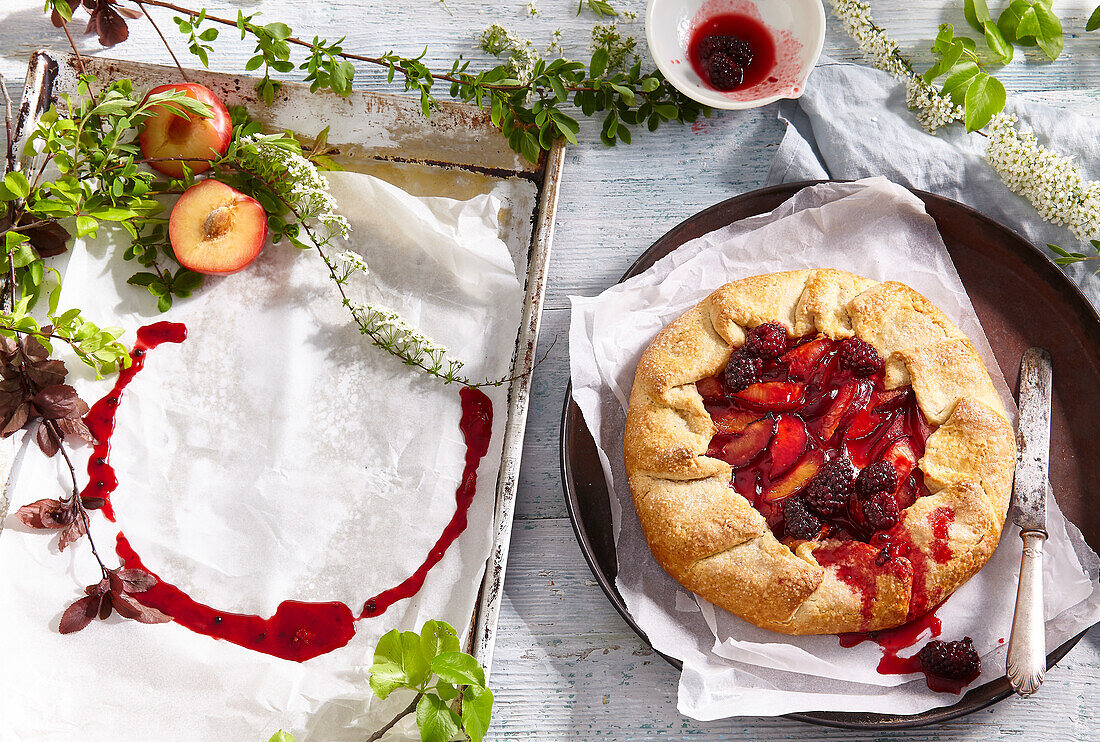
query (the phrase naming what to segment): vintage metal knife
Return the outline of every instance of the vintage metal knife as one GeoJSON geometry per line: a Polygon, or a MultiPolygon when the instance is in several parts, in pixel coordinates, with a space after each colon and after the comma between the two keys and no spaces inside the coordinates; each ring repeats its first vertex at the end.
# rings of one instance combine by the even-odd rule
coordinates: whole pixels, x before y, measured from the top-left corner
{"type": "Polygon", "coordinates": [[[1043,609],[1043,545],[1047,538],[1045,504],[1049,458],[1052,374],[1051,356],[1041,348],[1032,347],[1025,352],[1021,363],[1019,385],[1019,415],[1017,435],[1018,460],[1015,474],[1009,519],[1020,527],[1023,546],[1020,579],[1007,657],[1007,674],[1012,688],[1020,695],[1026,697],[1037,691],[1043,680],[1046,667],[1045,628],[1043,609]]]}

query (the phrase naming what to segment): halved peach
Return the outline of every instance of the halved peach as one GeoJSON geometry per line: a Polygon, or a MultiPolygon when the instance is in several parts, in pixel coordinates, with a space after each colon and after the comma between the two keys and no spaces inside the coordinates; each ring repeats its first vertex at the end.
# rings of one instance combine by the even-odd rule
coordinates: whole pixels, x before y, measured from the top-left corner
{"type": "Polygon", "coordinates": [[[227,185],[215,180],[203,180],[187,189],[174,206],[169,221],[169,237],[175,255],[181,265],[191,270],[206,274],[223,275],[236,272],[248,266],[258,257],[265,243],[267,234],[267,216],[259,202],[227,185]]]}
{"type": "Polygon", "coordinates": [[[804,385],[800,383],[776,381],[757,383],[749,386],[733,395],[747,405],[768,411],[788,411],[799,407],[802,403],[804,395],[804,385]]]}
{"type": "Polygon", "coordinates": [[[797,493],[807,486],[824,462],[824,454],[821,450],[813,449],[807,453],[791,471],[783,478],[770,484],[763,492],[762,496],[765,501],[772,502],[777,502],[797,493]]]}
{"type": "Polygon", "coordinates": [[[770,478],[775,479],[782,476],[801,458],[807,447],[808,437],[806,425],[798,416],[783,414],[778,417],[776,425],[776,433],[769,447],[772,461],[770,472],[770,478]]]}
{"type": "Polygon", "coordinates": [[[773,436],[775,429],[775,422],[772,418],[764,417],[750,424],[738,435],[725,445],[722,451],[721,458],[735,468],[746,465],[756,458],[767,447],[773,436]]]}
{"type": "Polygon", "coordinates": [[[149,163],[151,167],[171,177],[182,177],[185,163],[195,175],[211,168],[208,160],[227,152],[232,136],[232,121],[226,106],[210,89],[196,83],[179,83],[154,87],[146,97],[169,91],[179,91],[191,98],[207,104],[213,110],[211,119],[189,114],[181,116],[166,105],[155,106],[153,114],[145,121],[144,128],[138,136],[144,158],[161,160],[149,163]],[[196,159],[174,160],[164,158],[189,158],[196,159]]]}

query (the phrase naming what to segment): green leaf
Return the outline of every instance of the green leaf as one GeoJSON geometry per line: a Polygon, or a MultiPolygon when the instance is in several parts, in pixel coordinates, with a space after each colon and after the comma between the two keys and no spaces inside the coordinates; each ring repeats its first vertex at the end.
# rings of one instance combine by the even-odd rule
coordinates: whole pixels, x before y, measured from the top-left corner
{"type": "Polygon", "coordinates": [[[383,700],[395,689],[403,686],[409,681],[403,665],[403,646],[400,632],[395,629],[383,635],[376,646],[372,665],[370,669],[370,686],[377,697],[383,700]]]}
{"type": "Polygon", "coordinates": [[[951,43],[942,54],[941,58],[935,62],[931,68],[924,73],[923,78],[926,82],[930,83],[937,78],[952,68],[959,60],[964,52],[963,46],[958,43],[951,43]]]}
{"type": "MultiPolygon", "coordinates": [[[[15,198],[24,199],[30,194],[31,187],[29,182],[25,175],[19,171],[12,171],[5,174],[3,183],[5,190],[15,198]]],[[[7,201],[12,199],[3,199],[7,201]]]]}
{"type": "Polygon", "coordinates": [[[430,663],[438,654],[448,652],[455,652],[460,650],[460,644],[455,628],[443,621],[429,620],[424,623],[420,632],[421,654],[430,663]]]}
{"type": "Polygon", "coordinates": [[[472,742],[481,742],[490,724],[492,709],[494,701],[493,693],[488,688],[479,686],[470,686],[464,691],[463,696],[461,721],[463,729],[472,742]]]}
{"type": "Polygon", "coordinates": [[[1093,31],[1100,27],[1100,5],[1094,9],[1087,22],[1086,27],[1086,31],[1093,31]]]}
{"type": "Polygon", "coordinates": [[[86,215],[80,214],[76,216],[76,233],[77,237],[83,237],[89,235],[95,236],[97,232],[99,224],[96,219],[86,215]]]}
{"type": "Polygon", "coordinates": [[[964,105],[966,92],[975,77],[982,73],[977,64],[968,60],[957,65],[950,72],[944,82],[942,90],[943,94],[950,96],[955,104],[960,106],[964,105]]]}
{"type": "Polygon", "coordinates": [[[155,273],[140,272],[127,279],[127,283],[131,285],[148,287],[159,278],[155,273]]]}
{"type": "Polygon", "coordinates": [[[1032,6],[1041,32],[1036,35],[1037,43],[1047,57],[1052,61],[1056,60],[1060,55],[1064,47],[1064,39],[1061,22],[1049,7],[1041,3],[1032,6]]]}
{"type": "Polygon", "coordinates": [[[427,694],[422,697],[416,706],[416,721],[421,734],[421,742],[448,742],[461,730],[461,721],[457,714],[451,709],[443,701],[433,694],[427,694]]]}
{"type": "Polygon", "coordinates": [[[998,26],[991,20],[983,21],[983,26],[986,43],[990,50],[999,57],[999,61],[1003,64],[1008,64],[1012,59],[1014,55],[1014,48],[1005,38],[998,26]]]}
{"type": "Polygon", "coordinates": [[[1029,6],[1021,11],[1019,22],[1016,29],[1017,38],[1021,40],[1030,37],[1035,38],[1043,33],[1034,4],[1029,6]]]}
{"type": "Polygon", "coordinates": [[[455,685],[485,685],[485,677],[484,670],[475,658],[470,655],[458,651],[442,652],[431,660],[431,669],[433,673],[442,679],[455,685]]]}
{"type": "Polygon", "coordinates": [[[592,56],[589,67],[591,77],[598,78],[603,74],[606,69],[608,61],[608,52],[606,48],[600,47],[595,50],[592,56]]]}
{"type": "Polygon", "coordinates": [[[642,91],[648,94],[654,92],[660,85],[660,81],[654,77],[648,77],[642,80],[641,87],[642,91]]]}
{"type": "Polygon", "coordinates": [[[964,5],[964,15],[968,23],[976,30],[980,32],[983,31],[984,23],[993,20],[985,0],[965,0],[964,5]]]}
{"type": "Polygon", "coordinates": [[[292,735],[285,731],[280,730],[273,735],[267,742],[296,742],[296,739],[292,735]]]}
{"type": "Polygon", "coordinates": [[[966,92],[964,102],[965,114],[964,121],[968,132],[973,132],[985,126],[993,116],[1003,110],[1006,102],[1006,91],[1002,83],[996,78],[984,73],[980,73],[969,86],[966,92]]]}
{"type": "Polygon", "coordinates": [[[289,38],[292,34],[291,28],[282,23],[271,23],[263,26],[263,30],[269,34],[275,39],[281,41],[289,38]]]}

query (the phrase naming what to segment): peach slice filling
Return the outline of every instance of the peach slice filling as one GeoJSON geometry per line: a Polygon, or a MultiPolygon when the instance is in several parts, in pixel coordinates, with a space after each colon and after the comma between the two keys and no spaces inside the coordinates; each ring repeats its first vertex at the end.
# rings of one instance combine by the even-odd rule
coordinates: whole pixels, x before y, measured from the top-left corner
{"type": "MultiPolygon", "coordinates": [[[[696,383],[716,429],[706,454],[728,462],[734,470],[731,485],[760,511],[777,537],[785,538],[784,505],[788,498],[799,497],[826,463],[846,457],[853,465],[852,476],[875,462],[888,461],[894,466],[897,484],[892,494],[901,510],[928,493],[918,464],[933,428],[924,420],[910,386],[885,389],[882,370],[862,376],[845,367],[839,355],[841,342],[822,335],[811,335],[793,339],[779,357],[765,360],[757,381],[736,392],[730,389],[722,373],[696,383]]],[[[853,494],[850,505],[829,516],[820,516],[823,525],[815,540],[833,539],[871,542],[878,530],[862,518],[853,494]]]]}

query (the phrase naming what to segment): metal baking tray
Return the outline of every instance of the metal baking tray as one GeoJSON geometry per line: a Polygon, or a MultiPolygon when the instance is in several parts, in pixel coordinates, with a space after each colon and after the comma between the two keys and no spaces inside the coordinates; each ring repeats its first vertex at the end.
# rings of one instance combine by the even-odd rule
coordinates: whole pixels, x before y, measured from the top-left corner
{"type": "MultiPolygon", "coordinates": [[[[254,93],[255,78],[200,70],[187,70],[189,78],[212,89],[228,105],[242,105],[268,130],[288,129],[307,139],[329,126],[328,143],[338,149],[337,159],[346,169],[373,174],[418,195],[436,195],[462,198],[494,188],[504,199],[500,237],[507,244],[521,278],[526,277],[524,302],[514,351],[501,465],[497,481],[492,546],[488,553],[467,647],[488,671],[491,665],[509,546],[529,400],[564,154],[564,145],[560,140],[533,165],[511,150],[505,137],[491,124],[488,113],[463,103],[441,102],[427,119],[421,112],[419,99],[360,91],[345,98],[329,93],[312,94],[304,83],[284,82],[271,106],[259,104],[254,93]]],[[[64,93],[75,94],[79,69],[75,54],[38,51],[31,56],[15,132],[18,153],[40,117],[64,93]]],[[[181,79],[177,68],[98,57],[82,57],[86,70],[100,82],[129,77],[138,90],[181,79]]],[[[0,476],[6,483],[11,465],[11,445],[0,450],[0,476]]],[[[7,514],[7,497],[0,492],[0,520],[7,514]]],[[[36,163],[24,159],[22,166],[29,169],[36,163]]]]}

